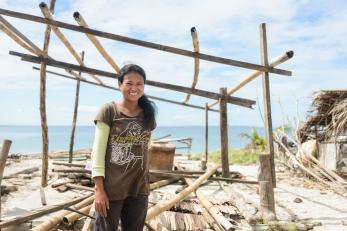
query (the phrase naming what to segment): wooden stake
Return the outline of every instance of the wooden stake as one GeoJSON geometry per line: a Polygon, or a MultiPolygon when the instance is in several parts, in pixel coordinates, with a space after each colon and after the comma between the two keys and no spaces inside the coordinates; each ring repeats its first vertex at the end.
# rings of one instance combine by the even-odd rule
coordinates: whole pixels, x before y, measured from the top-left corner
{"type": "MultiPolygon", "coordinates": [[[[273,136],[271,110],[270,90],[269,79],[269,73],[264,71],[262,80],[263,90],[264,112],[264,124],[266,135],[266,143],[267,143],[266,147],[270,155],[271,165],[270,164],[271,170],[271,176],[272,186],[276,188],[276,181],[275,168],[274,157],[273,136]]],[[[262,23],[259,28],[260,30],[260,43],[261,57],[261,61],[264,66],[268,66],[267,44],[266,29],[266,24],[262,23]]]]}
{"type": "MultiPolygon", "coordinates": [[[[232,95],[243,87],[248,83],[252,81],[262,74],[264,72],[260,71],[252,71],[250,74],[245,77],[245,79],[240,82],[235,86],[230,88],[228,88],[227,93],[228,95],[232,95]]],[[[285,54],[281,55],[270,61],[270,62],[269,66],[274,67],[292,58],[294,54],[294,52],[292,51],[287,51],[285,54]]],[[[210,108],[219,103],[219,100],[216,100],[207,106],[210,108]]]]}
{"type": "MultiPolygon", "coordinates": [[[[95,36],[90,34],[86,34],[86,35],[88,38],[94,45],[99,52],[105,59],[114,69],[118,74],[120,72],[120,68],[104,48],[99,41],[95,36]]],[[[82,16],[79,12],[74,12],[74,14],[73,15],[77,23],[81,26],[87,28],[89,28],[88,24],[86,22],[82,16]]]]}
{"type": "MultiPolygon", "coordinates": [[[[72,126],[71,131],[70,141],[69,152],[69,163],[72,163],[73,155],[73,151],[74,141],[75,131],[77,119],[78,109],[79,99],[80,81],[81,80],[77,79],[76,89],[75,98],[74,110],[72,126]]],[[[83,51],[82,50],[81,57],[82,63],[84,60],[84,56],[85,52],[83,51]]],[[[81,72],[78,74],[81,75],[81,72]]]]}
{"type": "Polygon", "coordinates": [[[271,73],[279,74],[284,75],[291,75],[290,71],[275,68],[267,67],[260,65],[230,59],[199,53],[192,52],[187,50],[181,49],[159,44],[144,41],[101,31],[82,27],[66,23],[51,19],[48,19],[32,15],[8,10],[0,8],[0,14],[5,15],[12,17],[19,18],[27,20],[41,23],[63,28],[84,33],[92,34],[97,36],[106,38],[135,45],[149,48],[163,51],[176,54],[205,60],[218,63],[250,69],[263,71],[267,71],[271,73]]]}
{"type": "MultiPolygon", "coordinates": [[[[198,81],[199,71],[199,67],[200,61],[198,58],[194,58],[194,71],[193,84],[192,82],[191,88],[195,88],[198,81]]],[[[194,52],[199,53],[200,51],[199,46],[199,42],[196,29],[197,28],[193,27],[191,29],[191,34],[193,42],[194,52]]],[[[184,98],[183,103],[187,103],[188,102],[190,98],[190,94],[187,94],[185,100],[184,98]]]]}
{"type": "Polygon", "coordinates": [[[271,163],[270,154],[266,153],[264,154],[259,155],[260,167],[258,178],[259,183],[260,203],[260,210],[262,217],[265,222],[271,221],[276,219],[274,193],[271,178],[271,163]]]}
{"type": "Polygon", "coordinates": [[[201,169],[204,170],[207,168],[208,156],[208,106],[206,102],[205,107],[205,156],[206,157],[202,158],[201,165],[201,169]]]}
{"type": "MultiPolygon", "coordinates": [[[[1,195],[1,185],[3,176],[4,169],[6,164],[6,162],[8,155],[12,142],[11,140],[4,140],[2,146],[1,145],[0,162],[0,195],[1,195]]],[[[0,197],[0,221],[1,219],[1,196],[0,197]]]]}
{"type": "Polygon", "coordinates": [[[159,203],[152,207],[148,209],[146,220],[147,221],[152,219],[159,214],[171,208],[174,204],[178,202],[187,196],[197,188],[209,177],[214,174],[214,173],[218,168],[220,166],[215,166],[212,168],[207,172],[203,175],[201,176],[188,187],[183,190],[178,194],[174,195],[170,200],[159,203]]]}
{"type": "MultiPolygon", "coordinates": [[[[47,185],[48,163],[48,148],[49,143],[48,136],[48,130],[46,112],[46,64],[43,62],[41,62],[40,79],[40,110],[41,120],[42,138],[42,142],[43,146],[42,149],[42,170],[41,187],[46,187],[47,185]]],[[[48,24],[46,27],[44,39],[43,53],[47,56],[48,53],[48,49],[50,38],[51,27],[48,24]]],[[[55,0],[51,0],[50,3],[50,10],[52,14],[54,12],[55,0]]]]}
{"type": "MultiPolygon", "coordinates": [[[[89,217],[87,217],[83,226],[81,230],[82,231],[90,231],[90,227],[92,223],[92,219],[89,217]]],[[[95,203],[93,203],[90,210],[88,215],[94,217],[95,213],[95,203]]]]}
{"type": "Polygon", "coordinates": [[[227,104],[225,100],[224,101],[224,96],[226,96],[226,88],[221,88],[220,91],[220,95],[222,96],[220,100],[220,127],[221,147],[221,153],[222,169],[222,173],[223,177],[229,177],[230,174],[229,169],[228,148],[228,132],[227,111],[227,104]]]}

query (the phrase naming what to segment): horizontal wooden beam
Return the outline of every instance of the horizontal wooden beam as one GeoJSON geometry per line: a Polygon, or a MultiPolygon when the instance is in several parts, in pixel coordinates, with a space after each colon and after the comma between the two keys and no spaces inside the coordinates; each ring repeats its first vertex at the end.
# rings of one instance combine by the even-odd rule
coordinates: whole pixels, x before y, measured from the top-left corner
{"type": "MultiPolygon", "coordinates": [[[[79,80],[79,81],[94,85],[110,89],[118,91],[120,91],[119,88],[114,87],[103,84],[97,83],[83,79],[78,79],[74,77],[66,75],[51,71],[46,70],[46,72],[55,76],[57,76],[73,80],[79,80]]],[[[159,97],[153,96],[146,94],[147,97],[154,100],[170,103],[179,105],[193,108],[203,110],[205,110],[204,107],[199,106],[185,103],[183,103],[159,97]]],[[[213,109],[209,109],[210,111],[215,112],[219,112],[219,110],[213,109]]],[[[40,68],[34,67],[32,68],[35,70],[40,70],[40,68]]]]}
{"type": "Polygon", "coordinates": [[[79,32],[90,34],[109,39],[127,43],[135,45],[153,49],[176,54],[179,55],[191,57],[213,62],[255,70],[277,74],[291,76],[291,71],[284,70],[271,67],[267,67],[260,65],[221,57],[195,52],[150,42],[119,35],[98,30],[82,27],[74,25],[51,19],[44,18],[33,15],[8,10],[0,8],[0,14],[8,16],[41,23],[63,28],[79,32]]]}
{"type": "MultiPolygon", "coordinates": [[[[215,93],[197,89],[193,89],[181,86],[165,83],[148,80],[146,80],[146,84],[152,86],[176,91],[185,93],[189,93],[195,95],[208,98],[215,99],[223,98],[225,100],[229,103],[245,107],[252,108],[252,105],[256,103],[255,101],[231,96],[225,96],[215,93]]],[[[47,64],[47,65],[65,69],[65,68],[69,68],[69,69],[87,73],[94,74],[101,76],[109,77],[110,78],[117,79],[119,75],[114,73],[95,69],[63,62],[54,60],[40,56],[38,57],[13,51],[9,51],[10,55],[18,56],[22,58],[22,60],[34,63],[40,63],[42,62],[47,64]]]]}

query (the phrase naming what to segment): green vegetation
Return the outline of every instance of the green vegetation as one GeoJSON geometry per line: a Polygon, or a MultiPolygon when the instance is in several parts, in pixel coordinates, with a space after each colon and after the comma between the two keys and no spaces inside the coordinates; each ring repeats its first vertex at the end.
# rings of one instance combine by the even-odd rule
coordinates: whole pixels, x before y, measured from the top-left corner
{"type": "MultiPolygon", "coordinates": [[[[258,150],[240,149],[231,149],[233,150],[229,150],[229,162],[233,164],[241,164],[245,165],[254,164],[258,162],[258,154],[262,151],[258,150]]],[[[208,161],[211,162],[219,164],[221,163],[221,154],[220,150],[215,150],[217,151],[210,152],[208,156],[208,161]]],[[[191,159],[196,160],[200,160],[201,156],[201,152],[197,154],[193,154],[191,155],[191,159]]]]}
{"type": "Polygon", "coordinates": [[[260,149],[261,151],[265,150],[266,145],[266,141],[264,137],[261,136],[255,128],[253,128],[250,134],[246,133],[240,133],[240,136],[246,138],[248,138],[250,141],[246,148],[255,150],[256,149],[260,149]]]}

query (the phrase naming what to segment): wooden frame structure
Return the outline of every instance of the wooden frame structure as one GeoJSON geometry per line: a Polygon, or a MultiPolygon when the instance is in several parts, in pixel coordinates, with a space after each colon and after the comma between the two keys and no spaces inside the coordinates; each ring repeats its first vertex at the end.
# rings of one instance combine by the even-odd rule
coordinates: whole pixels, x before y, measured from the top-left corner
{"type": "MultiPolygon", "coordinates": [[[[48,159],[48,128],[46,120],[45,95],[46,73],[52,74],[77,81],[76,96],[76,103],[78,99],[79,82],[82,82],[116,90],[120,90],[103,83],[98,76],[118,79],[119,67],[103,47],[96,37],[100,37],[130,44],[194,58],[194,75],[193,82],[190,88],[176,85],[147,80],[145,84],[187,94],[182,103],[149,95],[149,98],[179,105],[205,110],[206,126],[206,136],[205,157],[207,162],[208,145],[208,111],[220,112],[221,148],[223,176],[229,177],[227,105],[229,103],[250,108],[256,101],[230,96],[260,75],[262,75],[263,83],[265,124],[267,144],[266,152],[260,158],[260,172],[259,181],[261,197],[262,212],[264,219],[269,220],[274,219],[275,215],[273,189],[276,185],[274,167],[274,161],[270,99],[269,73],[290,76],[292,72],[276,68],[276,66],[292,58],[294,53],[290,51],[269,62],[267,52],[266,28],[264,23],[260,25],[260,31],[261,65],[205,54],[200,52],[196,28],[191,29],[194,51],[191,51],[114,34],[89,28],[87,23],[79,12],[75,12],[73,16],[79,25],[78,26],[55,20],[53,17],[55,0],[51,0],[49,10],[45,3],[41,3],[40,7],[44,17],[21,13],[0,8],[0,29],[18,44],[31,53],[31,55],[10,51],[11,55],[19,56],[24,61],[40,64],[40,68],[33,68],[40,71],[40,103],[41,123],[43,140],[42,175],[41,186],[45,187],[47,183],[48,159]],[[204,60],[253,70],[244,80],[231,89],[221,88],[219,94],[194,88],[198,80],[200,58],[204,60]],[[86,67],[82,59],[59,29],[61,28],[84,33],[94,45],[98,51],[117,73],[113,73],[86,67]],[[42,51],[11,24],[4,19],[1,15],[22,19],[46,25],[44,44],[42,51]],[[55,60],[48,55],[48,48],[51,29],[55,33],[79,64],[76,65],[55,60]],[[204,107],[187,103],[192,95],[196,95],[214,100],[211,104],[204,107]],[[64,69],[70,75],[66,75],[46,70],[47,65],[64,69]],[[82,72],[90,75],[96,82],[88,80],[81,76],[82,72]],[[219,110],[211,108],[219,103],[219,110]]],[[[68,161],[72,162],[72,149],[70,144],[71,155],[68,161]]],[[[74,115],[73,123],[75,127],[76,120],[74,115]]],[[[71,137],[73,143],[73,131],[71,137]]],[[[77,111],[77,105],[74,110],[77,111]]]]}

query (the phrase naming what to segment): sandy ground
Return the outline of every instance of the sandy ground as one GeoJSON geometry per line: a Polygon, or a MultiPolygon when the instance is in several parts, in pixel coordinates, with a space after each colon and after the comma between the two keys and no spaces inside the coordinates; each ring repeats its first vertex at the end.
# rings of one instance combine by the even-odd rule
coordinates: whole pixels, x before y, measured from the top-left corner
{"type": "MultiPolygon", "coordinates": [[[[330,231],[347,231],[347,198],[341,196],[336,194],[330,190],[309,180],[295,176],[282,172],[277,172],[277,188],[275,189],[276,211],[277,216],[279,220],[321,222],[322,225],[313,227],[315,231],[319,231],[323,230],[330,231]],[[299,204],[293,201],[298,198],[302,200],[299,204]]],[[[25,214],[33,209],[41,207],[40,193],[39,189],[40,181],[40,171],[33,173],[31,179],[23,179],[23,176],[3,180],[1,185],[17,185],[18,191],[2,196],[1,200],[2,204],[1,215],[2,220],[6,220],[12,217],[25,214]]],[[[51,205],[63,202],[82,195],[81,191],[70,190],[64,193],[59,193],[54,189],[47,187],[45,191],[46,193],[47,204],[51,205]]],[[[30,167],[41,166],[41,159],[25,159],[20,161],[16,161],[10,160],[11,164],[7,165],[5,169],[4,176],[8,175],[30,167]]],[[[256,180],[258,166],[236,166],[232,165],[229,170],[239,172],[245,176],[247,180],[256,180]]],[[[255,203],[259,203],[259,197],[256,192],[256,186],[252,186],[234,183],[236,184],[228,184],[228,187],[238,189],[249,196],[255,203]]],[[[210,197],[217,196],[220,192],[217,185],[212,185],[211,190],[205,190],[206,195],[210,197]]],[[[42,221],[46,217],[35,219],[34,223],[42,221]]],[[[170,188],[175,186],[167,186],[170,188]]]]}
{"type": "MultiPolygon", "coordinates": [[[[317,184],[305,178],[294,176],[288,173],[281,173],[277,172],[277,186],[274,191],[275,195],[276,207],[275,207],[277,218],[280,220],[303,221],[321,222],[322,226],[315,226],[313,230],[316,231],[347,231],[347,198],[337,194],[327,188],[317,184]],[[303,201],[299,203],[294,202],[295,198],[299,198],[303,201]]],[[[231,166],[232,171],[238,171],[245,175],[248,179],[252,179],[256,180],[258,166],[231,166]]],[[[242,190],[256,201],[259,200],[255,187],[237,184],[234,184],[229,187],[234,187],[242,190]]]]}

